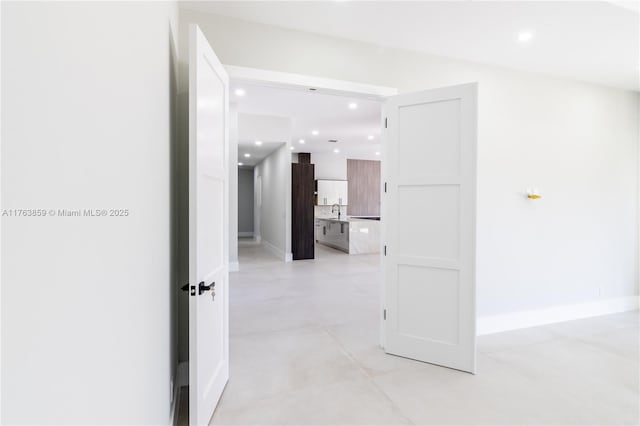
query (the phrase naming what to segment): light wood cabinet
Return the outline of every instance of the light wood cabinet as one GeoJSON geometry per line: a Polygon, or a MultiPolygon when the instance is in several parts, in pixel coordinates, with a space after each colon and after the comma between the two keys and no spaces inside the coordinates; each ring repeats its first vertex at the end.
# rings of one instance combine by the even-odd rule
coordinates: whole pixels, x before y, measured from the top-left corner
{"type": "Polygon", "coordinates": [[[351,216],[380,216],[381,180],[381,169],[379,161],[371,160],[356,160],[348,159],[347,164],[348,190],[351,196],[351,201],[348,205],[347,214],[351,216]]]}

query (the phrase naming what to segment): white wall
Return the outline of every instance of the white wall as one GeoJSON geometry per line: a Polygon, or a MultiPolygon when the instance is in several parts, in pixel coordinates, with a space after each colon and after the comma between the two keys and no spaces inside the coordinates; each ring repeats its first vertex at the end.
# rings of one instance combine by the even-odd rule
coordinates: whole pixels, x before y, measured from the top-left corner
{"type": "MultiPolygon", "coordinates": [[[[338,153],[311,153],[311,161],[315,166],[315,179],[340,180],[347,180],[347,159],[362,159],[379,161],[380,157],[379,156],[363,158],[356,156],[349,156],[338,153]]],[[[292,162],[298,162],[297,154],[292,154],[292,162]]]]}
{"type": "Polygon", "coordinates": [[[254,229],[263,244],[284,260],[291,260],[291,157],[288,143],[284,143],[281,147],[266,158],[254,168],[254,187],[257,194],[259,183],[261,179],[261,200],[256,199],[254,205],[257,223],[254,229]]]}
{"type": "Polygon", "coordinates": [[[170,383],[172,372],[171,220],[170,155],[174,130],[175,85],[173,31],[178,12],[173,2],[133,3],[2,3],[2,209],[130,209],[128,217],[2,217],[2,424],[168,424],[170,416],[170,383]]]}
{"type": "Polygon", "coordinates": [[[483,316],[637,295],[638,291],[638,140],[639,97],[637,93],[418,53],[247,22],[225,17],[184,11],[180,20],[198,22],[223,63],[396,87],[403,92],[475,81],[479,82],[478,292],[478,313],[483,316]],[[524,198],[524,191],[530,186],[540,187],[543,199],[533,202],[524,198]]]}
{"type": "Polygon", "coordinates": [[[254,173],[253,169],[243,168],[238,168],[238,204],[237,208],[238,214],[238,230],[239,236],[249,234],[253,234],[254,228],[254,173]]]}
{"type": "Polygon", "coordinates": [[[332,153],[311,153],[311,162],[316,166],[314,167],[315,173],[315,179],[340,180],[347,180],[347,158],[345,155],[332,153]]]}

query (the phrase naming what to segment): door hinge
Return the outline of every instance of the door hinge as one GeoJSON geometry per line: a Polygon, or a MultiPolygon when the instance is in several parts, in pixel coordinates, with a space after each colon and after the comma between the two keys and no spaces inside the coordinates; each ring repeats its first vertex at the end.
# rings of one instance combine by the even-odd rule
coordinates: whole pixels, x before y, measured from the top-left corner
{"type": "Polygon", "coordinates": [[[383,319],[386,320],[387,316],[387,311],[385,308],[383,311],[383,319]]]}
{"type": "Polygon", "coordinates": [[[387,190],[387,182],[384,182],[384,191],[386,194],[387,190]]]}
{"type": "Polygon", "coordinates": [[[385,128],[389,127],[388,126],[388,120],[389,119],[385,118],[385,128]]]}
{"type": "Polygon", "coordinates": [[[383,252],[384,252],[384,256],[388,255],[387,254],[387,247],[388,246],[384,245],[383,252]]]}

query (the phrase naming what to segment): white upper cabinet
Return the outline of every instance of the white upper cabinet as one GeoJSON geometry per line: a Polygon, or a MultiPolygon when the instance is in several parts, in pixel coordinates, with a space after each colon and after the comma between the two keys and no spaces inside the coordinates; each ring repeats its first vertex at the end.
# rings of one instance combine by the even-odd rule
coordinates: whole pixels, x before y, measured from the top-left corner
{"type": "Polygon", "coordinates": [[[334,186],[336,194],[336,199],[335,203],[342,205],[348,205],[348,181],[334,181],[334,186]]]}
{"type": "Polygon", "coordinates": [[[318,194],[317,201],[318,205],[328,205],[333,196],[331,192],[332,192],[332,188],[331,181],[325,180],[317,180],[317,188],[318,194]]]}
{"type": "Polygon", "coordinates": [[[318,205],[332,205],[334,204],[347,205],[348,201],[348,188],[347,181],[331,180],[317,180],[317,186],[318,196],[317,201],[318,205]]]}

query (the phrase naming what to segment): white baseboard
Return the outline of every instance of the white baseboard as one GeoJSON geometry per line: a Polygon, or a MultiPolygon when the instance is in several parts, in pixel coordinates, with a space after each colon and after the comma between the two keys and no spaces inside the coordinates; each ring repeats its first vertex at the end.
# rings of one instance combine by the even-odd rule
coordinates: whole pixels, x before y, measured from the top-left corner
{"type": "Polygon", "coordinates": [[[540,309],[522,311],[505,314],[479,317],[477,324],[477,335],[489,334],[518,329],[538,326],[553,323],[635,310],[639,308],[639,296],[627,296],[569,305],[563,305],[540,309]]]}
{"type": "Polygon", "coordinates": [[[285,253],[285,251],[277,247],[269,242],[265,240],[264,239],[261,243],[261,244],[280,259],[286,261],[287,261],[287,256],[291,256],[291,253],[285,253]]]}
{"type": "Polygon", "coordinates": [[[229,262],[229,266],[228,268],[230,272],[240,271],[239,270],[239,262],[237,261],[233,262],[229,262]]]}
{"type": "Polygon", "coordinates": [[[292,260],[292,254],[290,251],[289,253],[285,253],[285,262],[292,262],[293,258],[292,260]]]}
{"type": "Polygon", "coordinates": [[[256,243],[261,243],[261,235],[254,235],[253,238],[256,243]]]}
{"type": "Polygon", "coordinates": [[[242,231],[241,233],[239,230],[238,235],[238,237],[254,237],[254,233],[253,231],[247,232],[242,231]]]}

